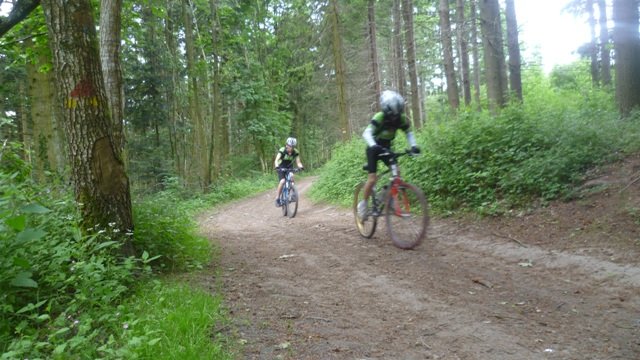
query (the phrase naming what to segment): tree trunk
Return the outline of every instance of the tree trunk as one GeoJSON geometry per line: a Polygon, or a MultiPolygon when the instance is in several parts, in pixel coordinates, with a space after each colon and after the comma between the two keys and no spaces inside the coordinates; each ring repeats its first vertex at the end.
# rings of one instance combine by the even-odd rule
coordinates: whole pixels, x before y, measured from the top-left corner
{"type": "Polygon", "coordinates": [[[193,168],[193,173],[197,175],[195,180],[203,191],[209,187],[211,180],[210,173],[207,164],[207,143],[203,117],[201,99],[199,95],[200,87],[197,66],[196,43],[195,43],[193,26],[194,22],[194,17],[192,11],[190,0],[183,0],[183,14],[185,26],[185,43],[187,62],[187,73],[189,84],[188,98],[189,108],[189,113],[193,128],[193,133],[191,153],[191,164],[193,168]]]}
{"type": "Polygon", "coordinates": [[[338,108],[339,128],[342,140],[345,141],[351,139],[351,130],[349,124],[346,93],[346,73],[345,64],[342,46],[342,40],[339,17],[339,12],[337,0],[330,0],[330,16],[332,36],[332,45],[336,74],[337,96],[338,108]]]}
{"type": "Polygon", "coordinates": [[[221,170],[226,159],[224,147],[224,141],[226,134],[222,131],[225,127],[223,123],[221,110],[220,71],[219,53],[220,49],[219,40],[219,30],[220,26],[218,16],[218,0],[210,0],[211,20],[211,30],[213,58],[212,85],[212,125],[210,151],[210,159],[214,159],[213,169],[217,172],[213,175],[217,178],[221,175],[221,170]]]}
{"type": "Polygon", "coordinates": [[[480,0],[481,25],[483,41],[485,70],[489,103],[489,107],[494,113],[505,105],[506,101],[506,70],[504,54],[502,31],[500,16],[500,10],[498,0],[480,0]]]}
{"type": "Polygon", "coordinates": [[[395,76],[394,79],[396,83],[396,87],[399,93],[404,95],[405,93],[404,53],[402,35],[402,18],[400,10],[400,0],[393,0],[393,23],[394,29],[393,33],[394,63],[395,76]]]}
{"type": "Polygon", "coordinates": [[[112,123],[108,110],[108,102],[101,71],[97,37],[95,31],[95,26],[90,0],[43,0],[42,5],[46,19],[57,82],[58,97],[63,110],[64,127],[69,147],[70,164],[76,199],[80,206],[83,228],[89,230],[117,228],[120,232],[124,245],[123,250],[126,255],[132,255],[133,249],[125,234],[133,230],[133,223],[128,179],[118,146],[112,139],[112,123]]]}
{"type": "Polygon", "coordinates": [[[122,74],[120,58],[121,28],[121,22],[122,0],[101,0],[100,19],[100,49],[101,67],[105,83],[105,87],[111,119],[113,124],[112,128],[114,145],[118,147],[120,152],[124,151],[124,138],[123,130],[124,108],[124,90],[122,82],[122,74]]]}
{"type": "Polygon", "coordinates": [[[419,88],[416,64],[415,42],[414,38],[413,19],[413,4],[412,0],[403,0],[403,17],[405,28],[406,46],[408,66],[411,91],[411,104],[413,124],[417,128],[421,128],[423,121],[422,106],[419,94],[419,88]]]}
{"type": "Polygon", "coordinates": [[[476,0],[470,0],[471,26],[471,43],[472,47],[473,69],[473,80],[475,99],[478,109],[482,108],[481,107],[480,82],[480,70],[478,34],[477,35],[478,26],[477,17],[476,0]]]}
{"type": "Polygon", "coordinates": [[[640,37],[638,31],[639,19],[638,4],[638,0],[614,0],[613,5],[614,29],[613,35],[615,52],[616,80],[616,95],[620,112],[623,117],[628,116],[632,110],[640,105],[640,37]]]}
{"type": "Polygon", "coordinates": [[[381,94],[381,89],[380,76],[378,62],[378,54],[376,38],[375,0],[368,0],[368,28],[369,42],[370,54],[371,68],[373,79],[373,99],[371,109],[372,112],[377,112],[379,107],[378,100],[381,94]]]}
{"type": "Polygon", "coordinates": [[[164,92],[169,110],[169,136],[171,147],[171,152],[176,173],[179,178],[185,180],[186,174],[184,163],[185,154],[181,134],[181,128],[179,110],[180,106],[178,93],[182,92],[179,79],[178,68],[179,60],[177,52],[178,48],[175,35],[174,22],[175,15],[172,9],[171,4],[173,0],[167,0],[166,8],[167,12],[164,22],[165,26],[164,31],[164,37],[166,45],[166,49],[171,63],[169,76],[171,81],[165,84],[164,92]]]}
{"type": "Polygon", "coordinates": [[[601,75],[602,85],[607,86],[611,85],[611,66],[610,59],[609,36],[607,21],[607,13],[605,0],[597,0],[599,11],[600,41],[601,75]]]}
{"type": "Polygon", "coordinates": [[[447,93],[449,104],[453,110],[459,109],[459,96],[453,57],[450,18],[449,0],[440,0],[439,3],[440,31],[441,39],[443,46],[443,56],[447,88],[447,93]]]}
{"type": "Polygon", "coordinates": [[[468,40],[467,35],[468,31],[468,27],[465,23],[465,7],[464,0],[457,0],[456,4],[457,6],[456,13],[457,23],[456,27],[461,70],[462,90],[464,101],[467,106],[471,103],[470,76],[469,54],[468,49],[468,40]]]}
{"type": "Polygon", "coordinates": [[[586,0],[586,9],[588,16],[588,21],[590,32],[590,41],[588,47],[588,52],[590,59],[590,70],[592,81],[593,87],[598,86],[599,82],[599,69],[597,49],[596,26],[596,22],[594,12],[594,5],[593,0],[586,0]]]}
{"type": "MultiPolygon", "coordinates": [[[[50,60],[47,56],[39,55],[35,62],[27,64],[28,90],[30,102],[30,110],[31,120],[28,124],[28,133],[32,135],[33,142],[31,147],[34,153],[32,157],[33,176],[40,182],[46,181],[45,172],[51,172],[62,175],[64,168],[64,153],[62,149],[63,143],[59,128],[59,121],[56,117],[57,112],[53,111],[55,94],[53,80],[53,75],[51,71],[40,71],[41,66],[50,65],[50,60]]],[[[38,51],[34,47],[32,39],[25,41],[34,53],[38,51]]]]}
{"type": "Polygon", "coordinates": [[[507,33],[507,38],[509,58],[509,77],[511,93],[514,94],[519,102],[523,102],[521,71],[521,60],[518,33],[518,26],[514,2],[514,0],[506,0],[506,11],[507,33]]]}

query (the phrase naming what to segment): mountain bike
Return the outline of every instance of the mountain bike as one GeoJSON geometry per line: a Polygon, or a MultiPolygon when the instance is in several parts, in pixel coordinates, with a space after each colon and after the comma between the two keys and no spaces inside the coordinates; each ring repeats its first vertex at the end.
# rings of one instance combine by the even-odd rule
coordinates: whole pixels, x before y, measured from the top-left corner
{"type": "Polygon", "coordinates": [[[287,216],[291,218],[295,217],[298,207],[298,194],[297,189],[294,182],[293,175],[295,173],[301,171],[301,169],[295,168],[283,168],[277,170],[285,173],[285,182],[283,186],[282,191],[279,198],[282,210],[283,216],[287,216]]]}
{"type": "MultiPolygon", "coordinates": [[[[356,225],[359,232],[364,238],[371,238],[376,230],[378,218],[383,215],[386,220],[387,230],[393,244],[397,247],[403,249],[412,249],[419,245],[424,239],[429,222],[428,205],[425,195],[418,187],[404,181],[401,177],[397,159],[405,155],[413,155],[409,150],[397,154],[388,149],[383,153],[379,155],[379,159],[383,160],[388,168],[380,174],[380,177],[390,173],[390,180],[380,188],[376,188],[380,181],[374,187],[368,202],[368,208],[365,216],[361,218],[358,213],[358,203],[364,199],[364,187],[366,182],[359,183],[355,190],[353,208],[356,225]]],[[[367,170],[366,164],[363,169],[367,170]]]]}

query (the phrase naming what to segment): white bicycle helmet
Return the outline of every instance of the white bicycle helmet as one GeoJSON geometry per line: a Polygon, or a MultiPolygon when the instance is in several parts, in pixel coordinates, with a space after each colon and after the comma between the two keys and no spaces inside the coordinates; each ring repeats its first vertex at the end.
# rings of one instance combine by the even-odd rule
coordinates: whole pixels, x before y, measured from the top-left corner
{"type": "Polygon", "coordinates": [[[385,114],[392,115],[398,115],[402,113],[404,109],[404,99],[401,95],[394,91],[389,90],[385,90],[381,95],[380,100],[380,106],[382,110],[385,114]]]}
{"type": "Polygon", "coordinates": [[[286,145],[288,145],[292,147],[295,147],[297,145],[297,141],[296,138],[292,137],[288,137],[286,141],[286,145]]]}

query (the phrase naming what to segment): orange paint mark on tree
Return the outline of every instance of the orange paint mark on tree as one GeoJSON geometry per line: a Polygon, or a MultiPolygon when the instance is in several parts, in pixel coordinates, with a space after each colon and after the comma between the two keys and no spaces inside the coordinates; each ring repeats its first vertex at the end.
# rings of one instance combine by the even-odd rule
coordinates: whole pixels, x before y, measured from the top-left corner
{"type": "Polygon", "coordinates": [[[92,85],[90,81],[91,80],[85,79],[79,82],[72,91],[71,90],[70,96],[76,98],[83,98],[95,96],[95,90],[92,85]]]}

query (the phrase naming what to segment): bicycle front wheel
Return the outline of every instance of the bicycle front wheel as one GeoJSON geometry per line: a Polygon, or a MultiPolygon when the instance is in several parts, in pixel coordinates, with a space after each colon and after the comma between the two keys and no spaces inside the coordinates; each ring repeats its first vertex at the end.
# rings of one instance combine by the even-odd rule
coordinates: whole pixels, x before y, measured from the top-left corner
{"type": "Polygon", "coordinates": [[[426,231],[429,223],[428,204],[423,192],[415,186],[407,183],[402,183],[389,191],[386,201],[386,208],[385,215],[388,232],[394,245],[402,249],[413,249],[421,243],[426,235],[426,231]]]}
{"type": "Polygon", "coordinates": [[[283,189],[281,194],[280,197],[280,202],[282,213],[283,216],[287,216],[288,206],[288,193],[287,189],[283,189]]]}
{"type": "Polygon", "coordinates": [[[290,219],[291,218],[295,217],[298,207],[298,195],[296,186],[292,184],[288,192],[288,195],[286,201],[286,215],[288,215],[290,219]]]}
{"type": "Polygon", "coordinates": [[[365,182],[362,182],[356,187],[354,195],[353,212],[355,220],[356,226],[361,236],[368,238],[372,237],[376,229],[377,221],[377,217],[373,216],[366,216],[365,218],[361,218],[358,213],[358,205],[360,201],[364,199],[364,190],[365,182]]]}

